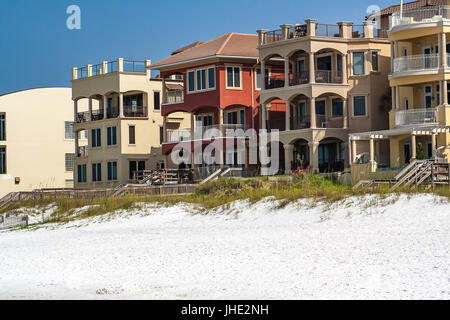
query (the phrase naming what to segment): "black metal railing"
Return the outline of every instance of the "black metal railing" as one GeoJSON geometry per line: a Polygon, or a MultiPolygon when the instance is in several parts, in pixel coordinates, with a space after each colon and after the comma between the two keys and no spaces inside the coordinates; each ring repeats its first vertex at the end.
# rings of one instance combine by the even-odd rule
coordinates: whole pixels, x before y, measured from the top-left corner
{"type": "Polygon", "coordinates": [[[119,108],[117,107],[110,107],[112,108],[107,108],[107,117],[108,119],[113,118],[117,118],[119,115],[119,108]]]}
{"type": "Polygon", "coordinates": [[[95,76],[103,74],[102,65],[103,64],[96,64],[98,65],[93,65],[92,68],[92,76],[95,76]]]}
{"type": "Polygon", "coordinates": [[[284,87],[285,83],[284,75],[273,75],[275,76],[265,77],[265,87],[267,90],[270,89],[280,88],[284,87]]]}
{"type": "Polygon", "coordinates": [[[310,119],[311,119],[310,115],[304,115],[306,116],[298,117],[291,117],[291,130],[295,130],[306,129],[311,127],[311,123],[310,119]]]}
{"type": "Polygon", "coordinates": [[[319,169],[320,173],[329,173],[340,172],[344,171],[344,165],[345,163],[343,159],[336,159],[335,161],[331,160],[327,161],[319,162],[319,169]]]}
{"type": "Polygon", "coordinates": [[[112,61],[107,63],[107,71],[108,73],[117,72],[118,70],[117,65],[117,61],[112,61]]]}
{"type": "Polygon", "coordinates": [[[315,73],[315,79],[317,83],[341,83],[342,81],[342,72],[340,71],[336,72],[329,70],[316,70],[315,73]]]}
{"type": "Polygon", "coordinates": [[[127,117],[136,118],[147,117],[147,107],[145,106],[124,106],[123,109],[124,116],[127,117]]]}
{"type": "Polygon", "coordinates": [[[290,80],[290,86],[305,84],[309,83],[309,71],[305,71],[305,72],[300,73],[293,76],[290,80]]]}
{"type": "Polygon", "coordinates": [[[83,68],[78,68],[77,71],[77,78],[79,79],[86,78],[87,76],[87,68],[85,67],[81,67],[83,68]]]}
{"type": "Polygon", "coordinates": [[[266,35],[266,41],[265,43],[267,44],[280,41],[283,40],[283,32],[280,28],[280,30],[276,30],[267,32],[266,35]]]}
{"type": "Polygon", "coordinates": [[[377,38],[388,38],[388,30],[382,29],[374,29],[374,37],[377,38]]]}
{"type": "Polygon", "coordinates": [[[364,25],[353,25],[352,28],[352,38],[364,38],[364,25]]]}

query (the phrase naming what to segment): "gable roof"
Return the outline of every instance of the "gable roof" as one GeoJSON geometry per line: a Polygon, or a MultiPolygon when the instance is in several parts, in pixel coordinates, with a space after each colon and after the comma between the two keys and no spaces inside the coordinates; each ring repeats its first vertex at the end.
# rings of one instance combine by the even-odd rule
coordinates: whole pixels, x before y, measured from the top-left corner
{"type": "Polygon", "coordinates": [[[159,61],[151,65],[150,68],[156,68],[174,64],[180,64],[194,60],[205,58],[211,58],[221,56],[244,57],[250,57],[256,59],[259,55],[257,47],[258,36],[252,34],[232,33],[228,33],[209,41],[201,43],[197,42],[197,44],[186,49],[176,54],[159,61]]]}

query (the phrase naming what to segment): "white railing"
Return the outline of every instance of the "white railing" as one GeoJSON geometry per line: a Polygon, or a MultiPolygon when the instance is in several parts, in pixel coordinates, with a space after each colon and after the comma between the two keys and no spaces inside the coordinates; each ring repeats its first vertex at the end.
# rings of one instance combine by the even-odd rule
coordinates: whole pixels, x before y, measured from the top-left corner
{"type": "Polygon", "coordinates": [[[165,104],[170,104],[183,103],[184,101],[184,94],[183,90],[175,90],[171,91],[167,91],[166,97],[164,103],[165,104]]]}
{"type": "Polygon", "coordinates": [[[394,73],[410,71],[415,71],[435,69],[439,67],[439,54],[430,54],[428,55],[417,55],[407,56],[401,57],[394,59],[394,73]]]}
{"type": "Polygon", "coordinates": [[[399,12],[394,13],[390,18],[390,29],[400,25],[405,25],[409,24],[418,23],[434,22],[441,21],[446,19],[450,19],[450,6],[435,6],[431,7],[425,7],[406,10],[403,11],[402,17],[399,12]]]}
{"type": "Polygon", "coordinates": [[[172,130],[174,129],[171,129],[167,130],[167,143],[176,143],[184,141],[188,141],[191,140],[191,134],[190,129],[180,129],[172,130]]]}
{"type": "Polygon", "coordinates": [[[407,110],[397,111],[395,115],[395,125],[398,126],[412,125],[425,124],[435,124],[437,121],[436,112],[435,108],[427,108],[425,109],[413,109],[407,110]]]}
{"type": "Polygon", "coordinates": [[[79,147],[78,148],[77,153],[77,157],[88,157],[88,147],[86,146],[81,146],[79,147]]]}

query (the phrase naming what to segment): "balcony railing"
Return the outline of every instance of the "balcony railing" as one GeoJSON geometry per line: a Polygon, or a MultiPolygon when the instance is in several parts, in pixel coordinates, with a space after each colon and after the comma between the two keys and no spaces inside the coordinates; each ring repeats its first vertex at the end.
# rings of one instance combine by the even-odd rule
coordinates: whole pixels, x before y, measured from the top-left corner
{"type": "Polygon", "coordinates": [[[275,31],[271,31],[267,32],[266,37],[266,44],[267,44],[280,41],[283,39],[283,34],[282,30],[273,30],[275,31]]]}
{"type": "Polygon", "coordinates": [[[401,57],[394,59],[394,73],[412,71],[419,71],[424,70],[437,69],[439,65],[439,54],[431,54],[427,55],[417,55],[407,56],[401,57]]]}
{"type": "Polygon", "coordinates": [[[291,130],[295,130],[306,129],[311,127],[311,119],[310,115],[305,115],[307,116],[299,117],[292,117],[291,120],[291,130]]]}
{"type": "Polygon", "coordinates": [[[191,140],[191,134],[190,129],[168,129],[167,132],[167,143],[176,143],[184,141],[188,141],[191,140]]]}
{"type": "Polygon", "coordinates": [[[343,126],[343,118],[342,116],[336,117],[332,117],[324,115],[316,115],[316,124],[317,128],[342,128],[343,126]]]}
{"type": "Polygon", "coordinates": [[[147,107],[145,106],[124,106],[123,109],[124,107],[123,113],[124,111],[124,117],[138,118],[147,117],[148,113],[147,112],[147,107]]]}
{"type": "Polygon", "coordinates": [[[98,64],[90,66],[90,65],[78,68],[74,68],[76,73],[73,73],[72,78],[73,80],[86,78],[100,75],[105,74],[114,73],[119,71],[137,73],[146,73],[147,66],[150,64],[150,60],[144,61],[139,61],[118,59],[114,61],[105,62],[98,64]]]}
{"type": "Polygon", "coordinates": [[[266,89],[270,89],[281,88],[285,86],[285,81],[284,76],[279,75],[276,75],[268,77],[265,78],[266,82],[265,87],[266,89]]]}
{"type": "Polygon", "coordinates": [[[124,72],[138,72],[145,73],[146,71],[146,66],[145,61],[139,61],[127,60],[123,60],[123,68],[124,72]]]}
{"type": "Polygon", "coordinates": [[[309,83],[309,71],[305,71],[294,76],[290,79],[290,86],[300,85],[309,83]]]}
{"type": "Polygon", "coordinates": [[[352,28],[352,38],[364,38],[365,36],[364,29],[364,25],[353,25],[352,28]]]}
{"type": "Polygon", "coordinates": [[[428,108],[424,109],[414,109],[397,111],[395,115],[395,125],[398,126],[414,125],[427,124],[434,124],[437,122],[436,111],[434,108],[428,108]]]}
{"type": "Polygon", "coordinates": [[[329,70],[316,70],[315,75],[316,84],[317,83],[341,83],[342,81],[342,72],[340,71],[336,72],[329,70]]]}
{"type": "Polygon", "coordinates": [[[325,37],[340,37],[340,30],[339,25],[333,24],[335,25],[329,24],[316,24],[316,36],[325,37]]]}
{"type": "Polygon", "coordinates": [[[113,108],[108,108],[107,111],[107,117],[108,119],[113,118],[117,118],[119,115],[119,108],[117,107],[111,107],[113,108]]]}
{"type": "Polygon", "coordinates": [[[77,154],[77,156],[78,158],[83,157],[88,157],[88,147],[86,146],[80,146],[82,147],[78,147],[77,154]]]}
{"type": "Polygon", "coordinates": [[[391,29],[397,26],[417,23],[421,23],[442,21],[442,19],[450,19],[450,6],[434,6],[432,7],[424,7],[405,10],[404,9],[402,17],[399,11],[395,13],[390,17],[390,27],[391,29]]]}
{"type": "Polygon", "coordinates": [[[168,91],[165,98],[165,101],[162,102],[165,104],[170,104],[183,103],[184,101],[184,94],[183,90],[170,90],[172,91],[168,91]]]}

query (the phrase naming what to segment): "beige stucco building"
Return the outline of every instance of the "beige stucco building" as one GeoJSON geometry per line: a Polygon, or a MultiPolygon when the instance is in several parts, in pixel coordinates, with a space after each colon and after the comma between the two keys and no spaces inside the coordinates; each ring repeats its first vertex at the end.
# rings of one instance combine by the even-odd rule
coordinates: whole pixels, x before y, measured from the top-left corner
{"type": "MultiPolygon", "coordinates": [[[[392,109],[390,113],[389,130],[361,133],[352,135],[352,144],[356,146],[363,145],[369,145],[370,153],[369,160],[372,172],[377,172],[379,166],[374,151],[374,145],[380,141],[387,141],[390,145],[390,168],[402,167],[414,160],[430,159],[436,156],[449,159],[450,150],[450,114],[450,88],[448,84],[450,77],[450,41],[448,33],[450,32],[450,6],[430,6],[423,8],[414,8],[403,11],[403,16],[398,12],[393,14],[390,19],[389,39],[391,43],[391,72],[389,78],[392,91],[392,109]]],[[[356,161],[356,154],[352,154],[353,160],[356,161]]]]}
{"type": "MultiPolygon", "coordinates": [[[[271,31],[259,30],[259,57],[261,64],[261,81],[264,85],[261,92],[260,100],[262,108],[262,128],[280,130],[280,139],[282,146],[280,150],[285,172],[302,167],[310,167],[313,172],[329,172],[342,171],[349,166],[349,133],[368,129],[379,130],[388,128],[388,111],[380,108],[380,100],[388,91],[388,75],[390,68],[390,48],[386,33],[374,28],[374,23],[368,22],[358,25],[348,22],[343,22],[332,25],[320,24],[314,18],[297,25],[282,25],[280,30],[271,31]],[[277,109],[280,99],[287,108],[277,109]]],[[[380,144],[380,155],[384,149],[389,149],[387,144],[380,144]]]]}
{"type": "MultiPolygon", "coordinates": [[[[87,130],[89,143],[85,146],[81,146],[76,139],[75,144],[77,156],[75,160],[75,188],[101,188],[127,184],[133,181],[135,172],[160,168],[165,165],[161,150],[161,144],[163,137],[163,120],[160,109],[161,105],[163,80],[158,78],[151,78],[149,67],[151,61],[128,61],[121,58],[114,61],[72,69],[72,98],[74,102],[75,132],[87,130]],[[81,113],[78,107],[81,100],[88,103],[88,110],[81,113]]],[[[166,125],[173,130],[190,126],[190,120],[180,113],[176,113],[167,118],[166,125]]],[[[169,90],[181,87],[183,83],[176,80],[170,80],[165,83],[169,90]]]]}
{"type": "MultiPolygon", "coordinates": [[[[43,188],[68,188],[73,187],[73,163],[75,142],[72,125],[73,121],[73,106],[70,88],[40,88],[16,92],[0,96],[0,198],[11,192],[26,191],[43,188]]],[[[82,134],[79,141],[80,145],[85,144],[87,141],[82,134]]],[[[80,104],[80,110],[86,109],[88,105],[80,104]]]]}

